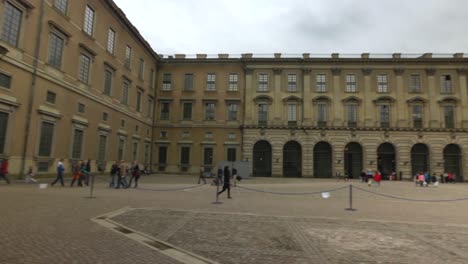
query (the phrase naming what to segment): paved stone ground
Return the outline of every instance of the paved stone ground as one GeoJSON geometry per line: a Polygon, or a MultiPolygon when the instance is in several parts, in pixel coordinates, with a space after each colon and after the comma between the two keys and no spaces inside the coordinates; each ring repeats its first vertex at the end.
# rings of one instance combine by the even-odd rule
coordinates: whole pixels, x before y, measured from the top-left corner
{"type": "MultiPolygon", "coordinates": [[[[276,195],[237,188],[232,191],[233,199],[228,200],[224,194],[220,198],[224,204],[212,204],[215,197],[215,187],[207,185],[197,188],[174,191],[155,191],[150,189],[165,189],[191,187],[197,178],[185,176],[159,176],[144,177],[140,185],[147,190],[130,189],[124,190],[107,189],[104,179],[97,181],[94,199],[84,198],[89,195],[89,189],[62,187],[39,189],[36,185],[16,184],[8,186],[0,182],[0,263],[178,263],[180,262],[91,221],[94,217],[126,207],[135,208],[112,218],[115,222],[220,263],[468,263],[468,201],[435,203],[398,200],[363,192],[355,189],[353,206],[358,211],[348,211],[348,189],[332,192],[330,199],[322,199],[319,194],[311,195],[276,195]]],[[[419,199],[446,199],[468,197],[468,184],[448,184],[433,188],[416,187],[411,182],[384,182],[380,188],[370,187],[376,193],[419,199]]],[[[242,182],[242,186],[264,191],[289,192],[312,192],[348,186],[349,182],[329,180],[294,179],[255,179],[242,182]]],[[[367,186],[357,182],[350,183],[369,190],[367,186]]]]}

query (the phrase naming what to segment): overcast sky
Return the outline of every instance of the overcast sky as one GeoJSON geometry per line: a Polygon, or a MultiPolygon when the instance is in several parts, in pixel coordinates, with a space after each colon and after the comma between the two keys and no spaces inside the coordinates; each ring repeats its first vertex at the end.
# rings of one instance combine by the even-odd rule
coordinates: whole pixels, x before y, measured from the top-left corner
{"type": "Polygon", "coordinates": [[[464,0],[114,0],[159,55],[181,53],[189,54],[204,53],[211,54],[224,53],[235,54],[248,53],[267,54],[278,52],[285,54],[300,54],[304,53],[327,54],[334,52],[351,54],[367,52],[374,53],[423,53],[427,52],[442,53],[468,52],[468,1],[464,0]]]}

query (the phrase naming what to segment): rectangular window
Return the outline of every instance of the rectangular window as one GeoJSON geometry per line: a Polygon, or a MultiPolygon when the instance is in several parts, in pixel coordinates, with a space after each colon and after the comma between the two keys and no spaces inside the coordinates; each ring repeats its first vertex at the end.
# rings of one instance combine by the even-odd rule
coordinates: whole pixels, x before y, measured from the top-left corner
{"type": "Polygon", "coordinates": [[[38,162],[37,165],[38,172],[48,172],[50,164],[48,163],[50,162],[38,162]]]}
{"type": "Polygon", "coordinates": [[[64,44],[64,39],[58,35],[54,33],[51,33],[50,38],[49,54],[49,58],[48,63],[53,67],[57,69],[61,69],[62,56],[64,44]]]}
{"type": "Polygon", "coordinates": [[[384,128],[388,128],[390,124],[390,109],[389,105],[381,105],[380,108],[380,126],[384,128]]]}
{"type": "Polygon", "coordinates": [[[161,102],[161,107],[160,120],[169,120],[170,110],[170,103],[166,102],[162,103],[161,102]]]}
{"type": "Polygon", "coordinates": [[[317,74],[316,77],[316,91],[319,92],[326,92],[326,75],[324,74],[317,74]]]}
{"type": "Polygon", "coordinates": [[[268,115],[268,105],[266,104],[259,104],[258,107],[258,118],[259,126],[265,126],[267,125],[268,115]]]}
{"type": "Polygon", "coordinates": [[[258,91],[268,91],[268,74],[259,74],[258,77],[258,91]]]}
{"type": "Polygon", "coordinates": [[[98,151],[97,160],[101,162],[105,161],[106,159],[106,150],[107,140],[107,136],[103,135],[101,135],[99,136],[98,151]]]}
{"type": "Polygon", "coordinates": [[[64,14],[66,14],[67,8],[67,4],[68,0],[55,0],[54,5],[54,7],[58,9],[58,10],[64,14]]]}
{"type": "Polygon", "coordinates": [[[413,127],[416,128],[422,128],[423,114],[423,107],[420,105],[413,105],[412,107],[412,111],[413,127]]]}
{"type": "Polygon", "coordinates": [[[132,160],[137,160],[138,156],[138,150],[139,146],[138,142],[133,142],[132,156],[132,160]]]}
{"type": "Polygon", "coordinates": [[[41,132],[39,146],[39,151],[38,155],[44,157],[50,157],[51,155],[53,137],[54,129],[54,124],[52,123],[46,122],[42,122],[41,125],[41,132]]]}
{"type": "Polygon", "coordinates": [[[183,103],[183,120],[191,120],[192,118],[192,103],[183,103]]]}
{"type": "Polygon", "coordinates": [[[148,107],[147,111],[148,111],[147,115],[148,117],[152,117],[153,115],[153,100],[152,98],[148,98],[148,107]]]}
{"type": "Polygon", "coordinates": [[[129,95],[130,86],[130,82],[126,80],[123,83],[123,90],[121,103],[128,105],[129,95]]]}
{"type": "Polygon", "coordinates": [[[88,5],[86,5],[85,12],[84,24],[83,28],[84,32],[91,36],[93,35],[94,23],[95,15],[95,11],[88,5]]]}
{"type": "Polygon", "coordinates": [[[346,106],[347,110],[347,123],[349,127],[356,127],[357,125],[357,105],[351,104],[346,106]]]}
{"type": "Polygon", "coordinates": [[[5,146],[7,130],[9,114],[4,112],[0,112],[0,154],[4,154],[5,152],[5,146]]]}
{"type": "Polygon", "coordinates": [[[111,28],[109,28],[108,33],[107,51],[111,53],[112,54],[114,54],[115,46],[115,35],[116,37],[115,31],[111,28]]]}
{"type": "Polygon", "coordinates": [[[109,96],[111,95],[112,85],[113,76],[114,74],[112,70],[107,69],[105,70],[104,87],[104,94],[109,96]]]}
{"type": "Polygon", "coordinates": [[[118,148],[118,156],[117,154],[118,160],[123,160],[124,155],[125,141],[124,139],[119,139],[118,148]]]}
{"type": "Polygon", "coordinates": [[[238,91],[238,75],[236,74],[229,74],[229,82],[228,91],[238,91]]]}
{"type": "Polygon", "coordinates": [[[421,92],[421,84],[420,75],[411,75],[410,78],[410,92],[421,92]]]}
{"type": "Polygon", "coordinates": [[[227,151],[227,161],[231,162],[235,162],[236,160],[236,148],[228,148],[227,151]]]}
{"type": "Polygon", "coordinates": [[[136,106],[136,110],[137,112],[141,112],[141,105],[142,91],[138,90],[140,91],[137,91],[136,106]]]}
{"type": "Polygon", "coordinates": [[[297,105],[295,104],[288,104],[287,107],[287,111],[288,125],[295,125],[297,120],[297,105]]]}
{"type": "Polygon", "coordinates": [[[354,75],[346,75],[346,92],[356,92],[356,76],[354,75]]]}
{"type": "Polygon", "coordinates": [[[380,93],[384,93],[388,92],[388,80],[387,75],[379,75],[377,76],[378,88],[378,92],[380,93]]]}
{"type": "Polygon", "coordinates": [[[0,72],[0,87],[7,88],[9,89],[11,86],[11,76],[4,74],[0,72]]]}
{"type": "Polygon", "coordinates": [[[184,83],[184,91],[193,91],[194,87],[193,89],[193,74],[189,73],[191,74],[185,74],[184,83]]]}
{"type": "Polygon", "coordinates": [[[78,112],[81,113],[85,113],[85,104],[79,103],[78,104],[78,112]]]}
{"type": "Polygon", "coordinates": [[[162,90],[165,91],[169,91],[171,90],[172,80],[172,75],[170,74],[164,74],[163,77],[163,83],[162,90]]]}
{"type": "Polygon", "coordinates": [[[210,121],[215,120],[215,104],[213,103],[205,103],[205,120],[209,120],[210,121]]]}
{"type": "Polygon", "coordinates": [[[56,102],[56,94],[54,92],[48,91],[47,90],[46,101],[47,102],[51,104],[55,104],[56,102]]]}
{"type": "Polygon", "coordinates": [[[295,74],[288,74],[288,82],[287,91],[290,92],[296,92],[297,90],[297,75],[295,74]]]}
{"type": "Polygon", "coordinates": [[[72,149],[72,159],[81,159],[83,142],[83,137],[84,133],[83,130],[75,129],[74,131],[74,135],[72,149]]]}
{"type": "Polygon", "coordinates": [[[454,122],[454,107],[452,106],[444,106],[444,114],[445,128],[453,128],[455,127],[454,122]]]}
{"type": "Polygon", "coordinates": [[[321,127],[325,127],[327,123],[327,105],[323,103],[317,105],[317,114],[318,126],[321,127]]]}
{"type": "Polygon", "coordinates": [[[208,74],[207,75],[207,85],[206,90],[209,91],[215,91],[216,89],[216,74],[210,73],[208,74]]]}
{"type": "Polygon", "coordinates": [[[145,64],[144,60],[140,58],[139,63],[139,69],[138,76],[140,80],[143,80],[144,78],[144,72],[145,64]]]}
{"type": "Polygon", "coordinates": [[[202,164],[207,165],[212,165],[213,163],[213,148],[204,148],[204,160],[203,158],[204,163],[202,164]]]}
{"type": "Polygon", "coordinates": [[[80,56],[80,65],[79,80],[84,83],[87,84],[89,83],[89,73],[90,69],[91,59],[88,55],[81,53],[80,56]]]}
{"type": "Polygon", "coordinates": [[[126,126],[125,121],[124,119],[121,119],[121,128],[125,128],[125,124],[126,126]]]}
{"type": "Polygon", "coordinates": [[[441,93],[452,93],[452,87],[451,76],[449,75],[442,75],[441,78],[441,93]]]}
{"type": "Polygon", "coordinates": [[[168,147],[166,146],[159,146],[158,151],[158,163],[159,165],[163,165],[167,164],[167,151],[168,147]]]}
{"type": "Polygon", "coordinates": [[[4,1],[5,5],[4,14],[2,35],[1,36],[4,41],[13,46],[18,46],[19,34],[21,25],[22,15],[22,11],[7,1],[4,1]]]}
{"type": "Polygon", "coordinates": [[[181,151],[180,162],[181,165],[189,165],[190,163],[190,147],[181,147],[181,151]]]}
{"type": "Polygon", "coordinates": [[[125,54],[125,64],[124,62],[125,67],[130,68],[131,64],[132,49],[131,47],[127,45],[126,47],[125,54]]]}
{"type": "Polygon", "coordinates": [[[104,121],[108,121],[108,113],[104,112],[102,114],[102,120],[104,121]]]}
{"type": "Polygon", "coordinates": [[[228,120],[231,121],[237,121],[238,104],[232,103],[231,102],[228,106],[228,120]]]}

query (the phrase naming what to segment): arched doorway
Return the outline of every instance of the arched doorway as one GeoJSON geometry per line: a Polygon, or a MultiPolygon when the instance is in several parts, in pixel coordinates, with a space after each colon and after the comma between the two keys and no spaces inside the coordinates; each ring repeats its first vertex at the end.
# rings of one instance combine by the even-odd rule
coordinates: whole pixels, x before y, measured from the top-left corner
{"type": "Polygon", "coordinates": [[[463,181],[463,177],[461,167],[461,150],[459,146],[455,144],[448,144],[444,149],[443,156],[444,154],[444,172],[450,173],[450,172],[455,174],[455,179],[460,182],[463,181]]]}
{"type": "Polygon", "coordinates": [[[429,171],[429,150],[428,148],[425,144],[419,143],[413,146],[411,150],[412,177],[413,176],[417,173],[423,173],[427,171],[429,171]]]}
{"type": "Polygon", "coordinates": [[[390,143],[383,143],[378,147],[377,152],[377,161],[378,169],[381,173],[383,178],[388,178],[388,176],[393,172],[397,173],[396,172],[396,160],[395,147],[390,143]]]}
{"type": "Polygon", "coordinates": [[[347,144],[344,151],[344,157],[345,173],[351,178],[359,178],[361,173],[363,169],[363,152],[362,148],[360,144],[355,142],[350,142],[352,143],[347,144]]]}
{"type": "Polygon", "coordinates": [[[255,143],[253,150],[253,176],[260,177],[271,177],[272,173],[272,149],[270,144],[268,141],[262,140],[255,143]]]}
{"type": "Polygon", "coordinates": [[[330,178],[332,175],[332,149],[329,143],[325,142],[319,142],[315,145],[314,150],[314,177],[326,178],[330,178]]]}
{"type": "Polygon", "coordinates": [[[294,141],[289,141],[284,145],[283,150],[283,177],[302,177],[302,155],[301,146],[298,142],[294,141]]]}

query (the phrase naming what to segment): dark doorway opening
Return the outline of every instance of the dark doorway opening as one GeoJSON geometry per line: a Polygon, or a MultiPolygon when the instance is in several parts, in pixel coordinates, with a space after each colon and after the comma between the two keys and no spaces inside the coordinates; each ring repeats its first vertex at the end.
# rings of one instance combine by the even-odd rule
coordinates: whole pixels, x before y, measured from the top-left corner
{"type": "Polygon", "coordinates": [[[284,145],[283,150],[283,175],[286,177],[302,177],[302,155],[301,146],[298,142],[294,141],[289,141],[284,145]]]}
{"type": "Polygon", "coordinates": [[[271,177],[272,173],[272,149],[270,143],[264,140],[256,142],[253,149],[253,177],[271,177]]]}

